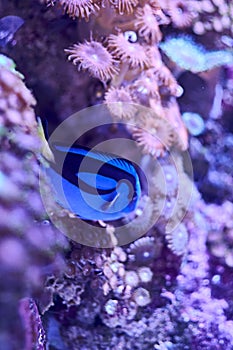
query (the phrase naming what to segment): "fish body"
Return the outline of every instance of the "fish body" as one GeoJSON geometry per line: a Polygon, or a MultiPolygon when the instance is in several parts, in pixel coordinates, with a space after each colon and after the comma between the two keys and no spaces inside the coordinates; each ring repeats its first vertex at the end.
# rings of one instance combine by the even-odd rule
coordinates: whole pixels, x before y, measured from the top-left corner
{"type": "Polygon", "coordinates": [[[24,21],[21,17],[15,16],[6,16],[0,19],[0,45],[1,47],[5,47],[9,42],[13,40],[14,36],[14,35],[18,30],[24,23],[24,21]]]}
{"type": "Polygon", "coordinates": [[[133,163],[128,160],[115,155],[103,153],[80,146],[68,148],[61,145],[50,145],[54,158],[46,172],[55,190],[57,202],[63,207],[70,210],[83,220],[101,221],[114,221],[122,218],[135,209],[141,194],[141,186],[137,170],[133,163]]]}

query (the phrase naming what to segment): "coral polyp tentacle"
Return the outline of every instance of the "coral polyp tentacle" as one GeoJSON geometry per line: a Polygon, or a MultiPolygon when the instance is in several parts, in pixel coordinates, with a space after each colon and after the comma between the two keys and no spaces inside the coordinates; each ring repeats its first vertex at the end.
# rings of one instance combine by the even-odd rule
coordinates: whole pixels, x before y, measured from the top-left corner
{"type": "Polygon", "coordinates": [[[162,38],[162,34],[159,28],[159,26],[155,16],[155,10],[154,12],[150,5],[146,4],[143,8],[139,8],[136,13],[135,16],[136,18],[135,23],[135,27],[138,31],[139,36],[143,37],[147,42],[155,43],[159,42],[162,38]]]}
{"type": "Polygon", "coordinates": [[[192,23],[193,20],[195,16],[194,10],[190,1],[178,0],[171,0],[173,1],[169,1],[168,10],[168,12],[170,16],[174,27],[181,28],[189,27],[192,23]]]}
{"type": "Polygon", "coordinates": [[[108,46],[113,56],[123,61],[128,63],[130,67],[135,68],[139,67],[142,69],[149,65],[149,60],[145,49],[144,46],[138,43],[132,43],[127,40],[123,33],[121,33],[117,35],[111,34],[109,37],[108,42],[108,46]]]}
{"type": "Polygon", "coordinates": [[[115,8],[119,13],[120,14],[131,14],[134,10],[134,9],[138,4],[138,0],[110,0],[110,2],[115,8]]]}
{"type": "Polygon", "coordinates": [[[99,10],[100,8],[96,0],[58,0],[60,4],[71,18],[84,18],[88,19],[90,16],[92,14],[99,10]]]}
{"type": "Polygon", "coordinates": [[[135,98],[129,90],[129,89],[121,87],[122,88],[117,88],[111,87],[105,94],[105,103],[106,103],[109,110],[114,118],[122,120],[128,120],[133,119],[136,112],[137,112],[137,108],[135,105],[136,100],[135,98]]]}
{"type": "Polygon", "coordinates": [[[74,65],[78,65],[78,68],[81,69],[88,70],[91,75],[99,79],[104,82],[112,78],[118,71],[116,64],[116,60],[112,57],[111,53],[99,42],[95,41],[89,41],[91,42],[86,41],[85,43],[74,44],[71,48],[64,50],[68,55],[68,59],[72,61],[74,65]]]}

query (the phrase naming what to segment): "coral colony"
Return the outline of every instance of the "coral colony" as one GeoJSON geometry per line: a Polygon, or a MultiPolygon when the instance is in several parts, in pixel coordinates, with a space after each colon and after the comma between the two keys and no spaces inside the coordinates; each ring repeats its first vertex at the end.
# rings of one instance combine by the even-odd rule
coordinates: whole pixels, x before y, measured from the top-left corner
{"type": "Polygon", "coordinates": [[[179,67],[190,71],[194,73],[198,73],[211,70],[216,67],[233,63],[233,56],[232,52],[222,50],[216,51],[212,51],[208,52],[201,45],[196,45],[190,37],[186,36],[176,36],[178,37],[168,38],[167,40],[160,44],[160,47],[169,58],[179,67]]]}
{"type": "MultiPolygon", "coordinates": [[[[0,144],[0,266],[1,276],[0,301],[0,348],[8,350],[203,350],[233,350],[233,207],[232,149],[233,79],[233,2],[226,0],[55,0],[8,1],[0,0],[0,144]],[[67,153],[66,168],[59,174],[57,164],[58,147],[47,138],[72,115],[77,116],[71,130],[79,133],[83,126],[81,120],[87,120],[90,126],[67,153]],[[74,211],[55,195],[59,181],[67,186],[66,198],[76,205],[74,211]],[[81,202],[75,199],[73,190],[78,188],[84,197],[93,199],[80,209],[81,202]],[[92,147],[115,139],[118,146],[88,152],[92,147]],[[82,172],[77,166],[83,158],[89,161],[88,170],[82,172]],[[52,168],[57,177],[52,185],[46,175],[52,168]],[[95,221],[89,209],[92,204],[98,215],[95,221]],[[108,158],[120,149],[119,160],[108,158]],[[101,172],[95,172],[95,164],[103,166],[101,172]],[[133,206],[120,205],[127,199],[133,206]],[[128,146],[124,146],[123,139],[129,140],[128,146]],[[105,114],[109,123],[102,123],[105,114]],[[120,215],[112,214],[116,207],[120,215]]],[[[62,140],[68,145],[69,137],[62,140]]]]}

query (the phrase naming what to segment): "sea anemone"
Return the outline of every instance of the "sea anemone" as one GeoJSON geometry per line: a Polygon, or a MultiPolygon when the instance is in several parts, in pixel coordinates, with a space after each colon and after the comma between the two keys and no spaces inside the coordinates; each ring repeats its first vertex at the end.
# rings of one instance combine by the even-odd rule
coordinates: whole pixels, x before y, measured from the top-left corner
{"type": "Polygon", "coordinates": [[[178,192],[176,198],[176,202],[173,209],[172,214],[169,221],[166,226],[166,234],[169,235],[174,229],[175,228],[176,229],[178,223],[180,223],[184,217],[186,213],[193,195],[193,185],[192,181],[189,177],[185,172],[181,172],[180,174],[179,172],[179,187],[178,192]]]}
{"type": "Polygon", "coordinates": [[[203,49],[200,45],[195,44],[191,37],[183,36],[173,37],[166,39],[166,41],[160,44],[160,47],[169,58],[181,68],[186,69],[184,70],[189,70],[194,73],[197,73],[205,70],[205,53],[203,49]]]}
{"type": "Polygon", "coordinates": [[[165,95],[171,95],[179,98],[181,89],[176,80],[173,76],[171,72],[165,65],[161,65],[160,69],[159,69],[156,71],[157,83],[160,88],[160,93],[162,96],[165,95]]]}
{"type": "Polygon", "coordinates": [[[136,272],[131,270],[130,271],[126,271],[125,274],[124,278],[126,285],[128,285],[132,287],[137,287],[139,283],[139,278],[136,272]]]}
{"type": "Polygon", "coordinates": [[[225,50],[221,50],[217,51],[207,52],[206,57],[206,70],[209,70],[219,66],[226,65],[232,65],[233,63],[233,56],[232,52],[225,50]]]}
{"type": "Polygon", "coordinates": [[[116,313],[118,304],[118,300],[109,299],[104,306],[104,309],[108,315],[112,316],[116,313]]]}
{"type": "Polygon", "coordinates": [[[177,146],[182,150],[185,151],[188,147],[188,134],[181,117],[180,110],[178,104],[176,100],[172,100],[165,106],[164,107],[165,115],[173,129],[174,134],[173,134],[175,137],[174,141],[177,146]]]}
{"type": "Polygon", "coordinates": [[[221,205],[212,204],[205,208],[205,212],[206,220],[210,228],[208,236],[208,244],[211,254],[219,259],[220,258],[224,260],[227,266],[233,268],[233,223],[232,219],[233,215],[233,205],[230,201],[226,201],[221,205]],[[224,231],[224,235],[222,234],[224,231]]]}
{"type": "Polygon", "coordinates": [[[166,197],[167,196],[175,196],[177,192],[178,188],[178,175],[177,171],[178,171],[174,165],[170,164],[166,164],[161,166],[156,166],[155,170],[152,177],[152,181],[155,192],[156,191],[162,196],[166,197]]]}
{"type": "Polygon", "coordinates": [[[155,241],[154,237],[147,237],[149,236],[140,238],[131,244],[130,245],[127,251],[130,260],[137,265],[142,266],[146,266],[154,261],[154,259],[158,258],[160,256],[161,252],[162,246],[161,242],[157,241],[155,241]]]}
{"type": "Polygon", "coordinates": [[[202,118],[198,113],[186,112],[182,114],[182,118],[188,130],[192,135],[197,136],[203,133],[205,126],[204,122],[202,118]]]}
{"type": "Polygon", "coordinates": [[[137,141],[138,145],[142,147],[142,152],[146,154],[149,154],[156,158],[163,156],[165,152],[164,146],[162,142],[157,138],[156,131],[154,133],[143,130],[145,129],[134,127],[132,133],[133,138],[137,141]]]}
{"type": "Polygon", "coordinates": [[[116,8],[120,15],[121,14],[131,14],[134,10],[134,9],[137,5],[138,4],[138,0],[110,0],[110,3],[116,8]]]}
{"type": "MultiPolygon", "coordinates": [[[[74,18],[78,17],[80,18],[84,18],[88,19],[90,15],[100,9],[99,5],[98,5],[96,0],[59,0],[59,2],[66,12],[67,12],[70,17],[74,18]]],[[[54,1],[52,1],[52,6],[54,3],[54,1]]]]}
{"type": "Polygon", "coordinates": [[[150,42],[153,44],[158,42],[161,41],[162,37],[162,33],[161,32],[153,10],[150,5],[146,4],[143,8],[138,8],[138,9],[135,15],[136,18],[135,23],[135,27],[138,31],[139,36],[143,37],[145,41],[150,42]]]}
{"type": "Polygon", "coordinates": [[[161,55],[157,45],[152,45],[154,46],[148,46],[147,48],[147,52],[149,59],[150,63],[150,67],[156,70],[159,70],[163,63],[162,62],[161,55]]]}
{"type": "Polygon", "coordinates": [[[145,195],[140,199],[140,200],[137,208],[134,213],[129,214],[129,215],[124,218],[124,224],[125,222],[127,228],[134,236],[135,237],[140,237],[150,229],[155,223],[158,218],[160,213],[156,205],[152,200],[151,198],[145,195]]]}
{"type": "Polygon", "coordinates": [[[154,11],[158,11],[161,10],[160,1],[161,0],[149,0],[148,2],[151,7],[152,7],[154,11]]]}
{"type": "Polygon", "coordinates": [[[143,283],[147,283],[151,281],[153,277],[153,273],[152,270],[148,267],[140,267],[137,272],[141,282],[143,283]]]}
{"type": "Polygon", "coordinates": [[[112,115],[114,117],[118,119],[128,120],[133,119],[136,112],[137,112],[137,108],[134,103],[135,103],[135,99],[132,95],[132,94],[129,90],[129,89],[122,87],[118,88],[112,87],[106,92],[105,97],[105,104],[106,102],[108,108],[112,115]]]}
{"type": "Polygon", "coordinates": [[[151,98],[150,100],[149,98],[149,103],[150,107],[153,111],[155,115],[161,118],[165,118],[166,117],[165,115],[164,106],[162,104],[161,98],[159,101],[155,99],[151,98]]]}
{"type": "Polygon", "coordinates": [[[141,127],[134,127],[132,130],[132,135],[134,139],[138,142],[138,145],[142,147],[144,153],[150,154],[156,158],[163,156],[165,153],[165,151],[171,147],[174,141],[174,132],[170,124],[166,119],[157,117],[154,114],[154,117],[148,118],[145,123],[145,128],[141,127]]]}
{"type": "Polygon", "coordinates": [[[113,77],[116,73],[117,75],[118,69],[115,65],[116,62],[108,51],[100,42],[94,41],[89,41],[91,42],[86,41],[85,43],[75,44],[70,48],[64,51],[69,54],[68,60],[72,60],[74,65],[78,64],[78,69],[85,69],[89,71],[92,76],[99,79],[104,82],[105,82],[113,77]]]}
{"type": "Polygon", "coordinates": [[[179,256],[184,254],[187,249],[188,242],[189,236],[186,228],[184,224],[182,223],[180,223],[178,227],[176,227],[173,231],[166,235],[166,238],[168,242],[168,246],[175,254],[179,256]]]}
{"type": "Polygon", "coordinates": [[[168,12],[171,18],[174,27],[180,28],[184,28],[190,26],[194,17],[194,14],[190,5],[189,1],[179,0],[171,0],[173,1],[169,1],[169,3],[168,12]]]}
{"type": "Polygon", "coordinates": [[[139,98],[141,100],[145,99],[145,96],[155,98],[153,99],[160,100],[160,98],[158,86],[155,74],[153,69],[149,69],[147,70],[142,72],[138,79],[132,84],[132,88],[135,92],[135,93],[139,98]]]}
{"type": "MultiPolygon", "coordinates": [[[[110,328],[121,327],[126,327],[127,324],[128,326],[129,321],[134,319],[136,315],[137,311],[137,305],[134,301],[130,299],[130,300],[109,299],[106,303],[104,307],[104,313],[102,313],[101,318],[103,322],[106,326],[110,328]]],[[[90,346],[87,347],[90,348],[90,346]]]]}
{"type": "Polygon", "coordinates": [[[171,165],[164,165],[163,168],[163,170],[166,182],[167,188],[167,194],[171,195],[169,196],[175,195],[176,192],[178,187],[178,176],[176,167],[171,165]]]}
{"type": "Polygon", "coordinates": [[[169,58],[172,61],[179,67],[183,69],[191,71],[193,73],[198,73],[210,70],[214,68],[219,66],[233,63],[233,56],[231,52],[224,50],[215,51],[209,52],[202,46],[195,43],[191,37],[187,36],[170,37],[164,42],[160,43],[160,47],[169,58]]]}
{"type": "Polygon", "coordinates": [[[164,159],[160,159],[156,164],[155,168],[151,176],[151,186],[152,190],[151,197],[160,200],[161,216],[167,221],[172,220],[170,227],[174,227],[174,222],[176,223],[183,218],[188,206],[192,189],[192,182],[188,177],[186,173],[184,173],[182,157],[177,153],[172,153],[172,159],[167,163],[164,159]]]}
{"type": "Polygon", "coordinates": [[[147,2],[150,7],[151,7],[156,18],[157,22],[159,25],[163,24],[167,24],[169,23],[169,19],[163,11],[161,7],[161,1],[155,0],[148,0],[147,2]]]}
{"type": "Polygon", "coordinates": [[[144,67],[149,65],[149,61],[148,56],[145,49],[141,44],[137,43],[132,43],[127,40],[123,33],[121,33],[117,35],[110,34],[108,42],[109,44],[109,48],[114,56],[120,59],[124,62],[126,62],[133,68],[140,67],[142,70],[144,67]]]}
{"type": "Polygon", "coordinates": [[[144,288],[140,287],[141,288],[136,289],[133,294],[133,298],[137,305],[143,307],[149,304],[151,301],[150,295],[148,291],[144,288]]]}

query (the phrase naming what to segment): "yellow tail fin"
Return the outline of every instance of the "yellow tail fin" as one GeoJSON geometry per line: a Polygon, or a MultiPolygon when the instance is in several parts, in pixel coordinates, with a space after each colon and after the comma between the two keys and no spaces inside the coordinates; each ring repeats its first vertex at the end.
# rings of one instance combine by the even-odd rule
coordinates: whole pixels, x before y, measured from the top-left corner
{"type": "Polygon", "coordinates": [[[50,162],[56,163],[55,162],[54,156],[49,146],[49,144],[46,139],[42,123],[40,117],[37,117],[38,125],[38,129],[37,127],[38,132],[38,136],[40,137],[42,144],[41,150],[41,154],[42,154],[44,158],[50,162]]]}

